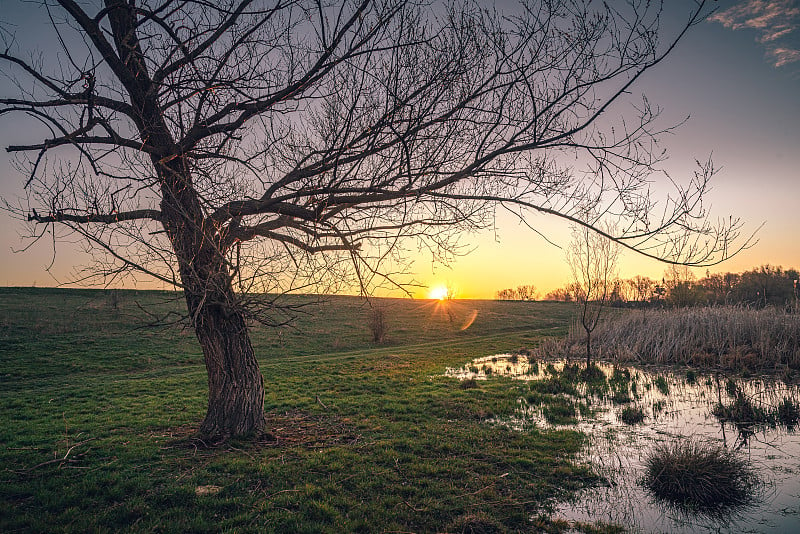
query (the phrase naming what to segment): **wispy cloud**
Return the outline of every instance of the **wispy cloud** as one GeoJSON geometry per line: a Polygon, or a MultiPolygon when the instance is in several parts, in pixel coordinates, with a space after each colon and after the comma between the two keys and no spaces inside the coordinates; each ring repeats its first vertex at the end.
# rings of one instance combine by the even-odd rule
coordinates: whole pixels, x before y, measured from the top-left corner
{"type": "Polygon", "coordinates": [[[735,30],[748,29],[755,30],[757,34],[757,41],[766,47],[766,56],[776,68],[794,62],[800,61],[800,48],[795,40],[791,43],[785,43],[800,27],[800,0],[745,0],[727,9],[717,12],[709,18],[710,21],[720,23],[726,27],[735,30]]]}
{"type": "Polygon", "coordinates": [[[768,50],[769,57],[773,60],[776,67],[780,67],[787,64],[800,61],[800,50],[777,47],[776,48],[768,50]]]}

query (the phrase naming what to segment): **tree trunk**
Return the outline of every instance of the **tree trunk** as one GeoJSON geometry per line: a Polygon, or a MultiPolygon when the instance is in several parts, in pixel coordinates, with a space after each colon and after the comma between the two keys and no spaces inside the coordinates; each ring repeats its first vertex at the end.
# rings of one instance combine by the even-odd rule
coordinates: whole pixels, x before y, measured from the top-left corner
{"type": "Polygon", "coordinates": [[[240,312],[226,310],[223,306],[203,305],[195,317],[195,331],[203,350],[208,376],[209,393],[207,414],[200,428],[201,435],[209,438],[222,439],[233,436],[246,436],[264,432],[264,385],[244,319],[240,312]]]}
{"type": "Polygon", "coordinates": [[[204,354],[209,390],[207,414],[200,428],[200,435],[215,440],[222,440],[235,436],[249,436],[260,433],[265,429],[264,412],[264,384],[251,342],[244,314],[239,305],[224,258],[218,247],[210,244],[211,239],[201,231],[207,224],[183,224],[173,241],[177,254],[190,319],[204,354]]]}
{"type": "Polygon", "coordinates": [[[591,364],[591,331],[588,329],[586,329],[587,336],[586,345],[586,366],[587,370],[588,370],[591,364]]]}

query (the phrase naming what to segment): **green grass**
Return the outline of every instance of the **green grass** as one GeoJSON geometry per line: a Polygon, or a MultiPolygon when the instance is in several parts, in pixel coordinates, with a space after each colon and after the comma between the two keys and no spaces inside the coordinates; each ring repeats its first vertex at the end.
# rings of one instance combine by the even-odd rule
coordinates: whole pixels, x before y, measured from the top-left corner
{"type": "MultiPolygon", "coordinates": [[[[235,441],[211,448],[193,437],[206,408],[206,376],[199,347],[190,331],[149,327],[140,306],[163,317],[180,310],[171,293],[121,291],[114,297],[104,291],[0,288],[0,532],[187,532],[298,532],[451,531],[490,526],[500,531],[530,531],[532,518],[546,516],[552,503],[592,481],[589,471],[570,462],[583,440],[573,431],[514,431],[486,420],[513,414],[522,393],[517,382],[497,377],[470,388],[442,375],[446,366],[460,366],[476,357],[536,344],[545,335],[564,334],[573,308],[555,303],[456,302],[448,315],[428,301],[385,300],[388,333],[384,344],[374,344],[366,324],[370,309],[357,298],[337,297],[310,305],[292,329],[253,328],[253,341],[265,380],[268,424],[276,439],[257,442],[235,441]],[[461,330],[474,313],[474,324],[461,330]],[[217,485],[217,493],[202,490],[217,485]]],[[[537,518],[536,527],[556,531],[570,526],[537,518]]]]}

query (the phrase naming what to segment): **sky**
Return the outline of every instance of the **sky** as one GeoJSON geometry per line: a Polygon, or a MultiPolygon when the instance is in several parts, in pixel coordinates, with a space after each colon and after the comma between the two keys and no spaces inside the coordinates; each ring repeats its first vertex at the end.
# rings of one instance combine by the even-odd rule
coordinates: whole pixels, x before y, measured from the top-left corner
{"type": "MultiPolygon", "coordinates": [[[[647,75],[635,89],[664,109],[663,120],[676,123],[689,119],[662,143],[671,156],[664,166],[673,177],[690,177],[696,162],[711,157],[719,170],[708,198],[713,215],[741,217],[747,233],[759,229],[754,246],[710,270],[738,272],[764,264],[800,267],[800,114],[800,0],[716,1],[717,12],[690,32],[668,58],[647,75]]],[[[497,290],[533,283],[543,294],[570,281],[563,250],[569,242],[569,227],[562,221],[537,214],[527,221],[548,238],[542,238],[509,215],[498,213],[495,230],[463,235],[460,244],[470,252],[447,265],[434,264],[427,256],[412,257],[413,278],[422,286],[414,295],[426,298],[429,288],[448,284],[460,298],[493,298],[497,290]]],[[[23,252],[26,243],[19,238],[24,226],[0,210],[0,286],[52,286],[68,283],[76,268],[89,261],[79,242],[59,242],[53,263],[53,243],[41,241],[23,252]]],[[[626,251],[620,261],[620,276],[625,278],[640,274],[660,279],[667,265],[626,251]]],[[[24,178],[12,168],[10,154],[0,152],[0,197],[12,199],[21,194],[24,178]]],[[[26,133],[16,130],[14,121],[0,117],[0,146],[16,143],[26,133]]],[[[686,6],[689,0],[666,1],[669,14],[677,4],[686,6]]],[[[11,96],[7,82],[0,80],[0,95],[11,96]]],[[[667,18],[665,29],[676,28],[677,19],[667,18]]],[[[695,274],[703,276],[706,269],[698,269],[695,274]]],[[[151,287],[141,281],[134,287],[151,287]]]]}

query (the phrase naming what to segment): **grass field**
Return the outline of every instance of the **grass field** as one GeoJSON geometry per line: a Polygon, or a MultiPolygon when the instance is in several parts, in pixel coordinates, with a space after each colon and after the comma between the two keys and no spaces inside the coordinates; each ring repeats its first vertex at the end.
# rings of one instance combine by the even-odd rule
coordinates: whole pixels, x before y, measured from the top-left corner
{"type": "Polygon", "coordinates": [[[265,405],[274,439],[209,446],[192,437],[205,412],[206,378],[199,347],[190,330],[149,327],[140,307],[163,314],[181,308],[168,293],[118,292],[117,299],[102,290],[0,289],[0,532],[94,532],[129,531],[176,532],[485,532],[555,530],[565,525],[546,520],[549,504],[593,480],[587,469],[569,462],[582,443],[580,434],[567,431],[513,431],[486,421],[515,412],[522,385],[504,378],[480,383],[476,388],[461,388],[458,380],[442,376],[446,366],[460,366],[474,358],[536,344],[542,336],[565,334],[573,309],[565,304],[455,301],[448,312],[429,301],[381,300],[390,326],[385,345],[373,345],[367,325],[370,310],[356,297],[333,297],[310,306],[292,329],[253,328],[253,340],[267,388],[265,405]]]}

